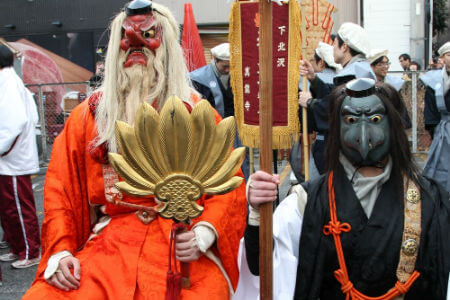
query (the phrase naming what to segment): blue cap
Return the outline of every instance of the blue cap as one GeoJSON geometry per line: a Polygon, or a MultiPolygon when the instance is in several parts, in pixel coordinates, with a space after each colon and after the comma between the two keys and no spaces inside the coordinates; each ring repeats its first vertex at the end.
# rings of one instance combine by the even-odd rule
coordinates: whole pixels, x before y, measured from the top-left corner
{"type": "Polygon", "coordinates": [[[127,16],[129,16],[145,14],[152,12],[152,1],[148,0],[132,0],[127,6],[126,4],[125,11],[127,16]]]}
{"type": "Polygon", "coordinates": [[[376,83],[373,79],[367,78],[358,78],[360,79],[356,79],[352,80],[346,84],[346,87],[345,91],[347,95],[353,98],[361,98],[369,96],[375,93],[375,83],[376,83]]]}

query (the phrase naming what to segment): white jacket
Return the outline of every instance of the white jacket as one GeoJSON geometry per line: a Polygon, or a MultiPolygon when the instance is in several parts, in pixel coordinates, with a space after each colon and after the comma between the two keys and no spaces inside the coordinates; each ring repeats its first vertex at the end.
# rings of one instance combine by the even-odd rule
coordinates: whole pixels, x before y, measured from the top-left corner
{"type": "Polygon", "coordinates": [[[39,171],[39,165],[36,142],[35,127],[38,121],[38,115],[36,105],[32,95],[15,72],[13,68],[8,67],[0,70],[0,175],[7,175],[12,176],[32,174],[39,171]]]}

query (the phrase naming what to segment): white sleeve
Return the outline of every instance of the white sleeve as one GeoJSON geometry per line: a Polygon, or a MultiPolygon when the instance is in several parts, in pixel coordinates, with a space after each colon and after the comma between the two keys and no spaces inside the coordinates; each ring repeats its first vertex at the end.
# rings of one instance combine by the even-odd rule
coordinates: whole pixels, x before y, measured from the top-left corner
{"type": "Polygon", "coordinates": [[[59,266],[59,261],[64,258],[72,255],[73,254],[68,251],[64,250],[65,251],[62,251],[52,255],[49,259],[47,265],[47,267],[44,272],[44,279],[46,280],[50,278],[55,273],[59,266]]]}
{"type": "Polygon", "coordinates": [[[32,93],[26,88],[24,88],[24,93],[27,100],[27,104],[29,111],[29,115],[32,120],[34,126],[36,126],[39,121],[39,116],[37,106],[34,98],[32,93]]]}
{"type": "Polygon", "coordinates": [[[273,218],[273,232],[274,240],[273,263],[274,299],[292,299],[294,295],[296,282],[298,261],[299,245],[302,226],[303,217],[300,213],[298,207],[298,198],[295,192],[283,200],[275,211],[273,218]]]}
{"type": "MultiPolygon", "coordinates": [[[[302,223],[302,216],[299,211],[297,194],[293,193],[282,201],[276,210],[273,216],[273,234],[274,240],[273,263],[273,291],[275,300],[283,300],[292,299],[295,291],[296,278],[297,274],[298,256],[299,245],[302,223]]],[[[252,275],[248,267],[245,251],[245,246],[244,239],[241,239],[238,257],[238,265],[240,273],[237,289],[235,294],[233,300],[259,300],[259,276],[252,275]]]]}
{"type": "Polygon", "coordinates": [[[242,238],[240,242],[238,257],[239,278],[236,290],[232,300],[259,300],[259,277],[252,274],[249,269],[247,260],[246,255],[244,238],[242,238]]]}
{"type": "Polygon", "coordinates": [[[194,231],[195,237],[196,242],[198,247],[202,253],[206,253],[206,252],[212,245],[216,240],[218,235],[216,230],[213,225],[208,222],[202,221],[196,224],[195,224],[192,230],[194,231]]]}
{"type": "Polygon", "coordinates": [[[6,90],[1,92],[0,101],[0,155],[8,151],[11,147],[16,139],[26,126],[27,119],[26,108],[23,101],[22,102],[20,91],[16,90],[16,85],[6,85],[6,90]]]}

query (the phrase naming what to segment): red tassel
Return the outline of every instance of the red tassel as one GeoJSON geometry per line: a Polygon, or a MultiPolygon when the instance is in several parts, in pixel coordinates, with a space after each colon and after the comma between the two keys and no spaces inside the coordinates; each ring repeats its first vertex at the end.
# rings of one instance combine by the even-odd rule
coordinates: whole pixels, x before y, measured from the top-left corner
{"type": "Polygon", "coordinates": [[[95,119],[96,114],[96,110],[98,106],[101,96],[102,98],[102,94],[101,92],[97,92],[90,96],[90,97],[88,101],[89,108],[90,112],[95,119]]]}
{"type": "Polygon", "coordinates": [[[175,241],[177,231],[183,228],[186,228],[186,225],[181,223],[174,223],[171,230],[170,234],[169,251],[169,259],[168,270],[166,278],[166,287],[165,300],[177,300],[180,298],[182,283],[182,278],[181,274],[177,271],[176,256],[176,239],[175,241]],[[173,257],[173,263],[174,267],[172,272],[172,255],[173,257]]]}
{"type": "Polygon", "coordinates": [[[178,273],[173,273],[171,270],[167,272],[166,283],[166,289],[165,300],[178,300],[180,296],[181,292],[181,275],[178,273]]]}

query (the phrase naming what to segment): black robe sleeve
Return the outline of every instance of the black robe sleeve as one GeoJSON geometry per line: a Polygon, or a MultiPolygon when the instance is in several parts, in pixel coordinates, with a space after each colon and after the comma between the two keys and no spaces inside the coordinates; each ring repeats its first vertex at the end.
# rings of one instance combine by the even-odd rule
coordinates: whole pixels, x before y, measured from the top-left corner
{"type": "Polygon", "coordinates": [[[322,201],[323,195],[327,192],[322,188],[327,177],[323,176],[313,182],[319,182],[313,185],[310,181],[303,184],[308,190],[308,200],[305,209],[302,227],[302,233],[300,239],[300,245],[307,245],[307,247],[300,247],[296,285],[294,296],[294,300],[301,299],[311,299],[320,294],[320,286],[308,284],[312,282],[321,282],[323,276],[324,258],[325,252],[320,247],[322,243],[323,235],[322,233],[324,221],[327,217],[327,210],[324,206],[322,201]],[[315,216],[308,218],[305,216],[315,216]]]}
{"type": "Polygon", "coordinates": [[[211,89],[204,85],[199,83],[196,81],[192,80],[192,83],[194,88],[197,92],[201,94],[202,98],[208,100],[208,101],[215,109],[215,103],[214,96],[211,91],[211,89]]]}
{"type": "Polygon", "coordinates": [[[441,117],[439,111],[437,107],[434,91],[434,90],[427,86],[425,91],[424,116],[425,129],[429,131],[430,134],[433,138],[434,129],[436,126],[440,121],[441,117]]]}
{"type": "Polygon", "coordinates": [[[402,118],[404,123],[405,129],[410,129],[412,127],[412,123],[409,115],[407,110],[405,109],[401,112],[401,116],[402,118]]]}
{"type": "MultiPolygon", "coordinates": [[[[308,133],[311,133],[315,131],[322,132],[328,132],[328,96],[334,88],[334,85],[325,83],[316,76],[310,83],[310,90],[313,98],[315,99],[313,107],[308,107],[307,113],[308,121],[308,133]]],[[[300,125],[302,122],[302,108],[300,105],[298,115],[299,115],[300,125]]]]}
{"type": "Polygon", "coordinates": [[[244,235],[245,249],[248,266],[251,273],[256,276],[259,276],[259,226],[252,226],[247,224],[244,235]]]}
{"type": "Polygon", "coordinates": [[[334,85],[325,83],[316,76],[311,82],[311,86],[310,89],[312,94],[314,98],[322,98],[330,94],[333,89],[334,89],[334,85]]]}
{"type": "Polygon", "coordinates": [[[319,132],[328,132],[329,130],[328,117],[328,109],[329,95],[327,95],[321,98],[316,98],[312,106],[313,107],[308,108],[308,113],[309,117],[311,115],[314,121],[314,125],[313,130],[319,132]]]}
{"type": "Polygon", "coordinates": [[[332,91],[335,85],[323,83],[320,79],[316,77],[311,83],[311,90],[312,94],[315,99],[312,106],[308,108],[308,118],[312,120],[310,125],[312,130],[320,132],[328,132],[329,127],[328,124],[328,107],[329,95],[332,91]]]}

